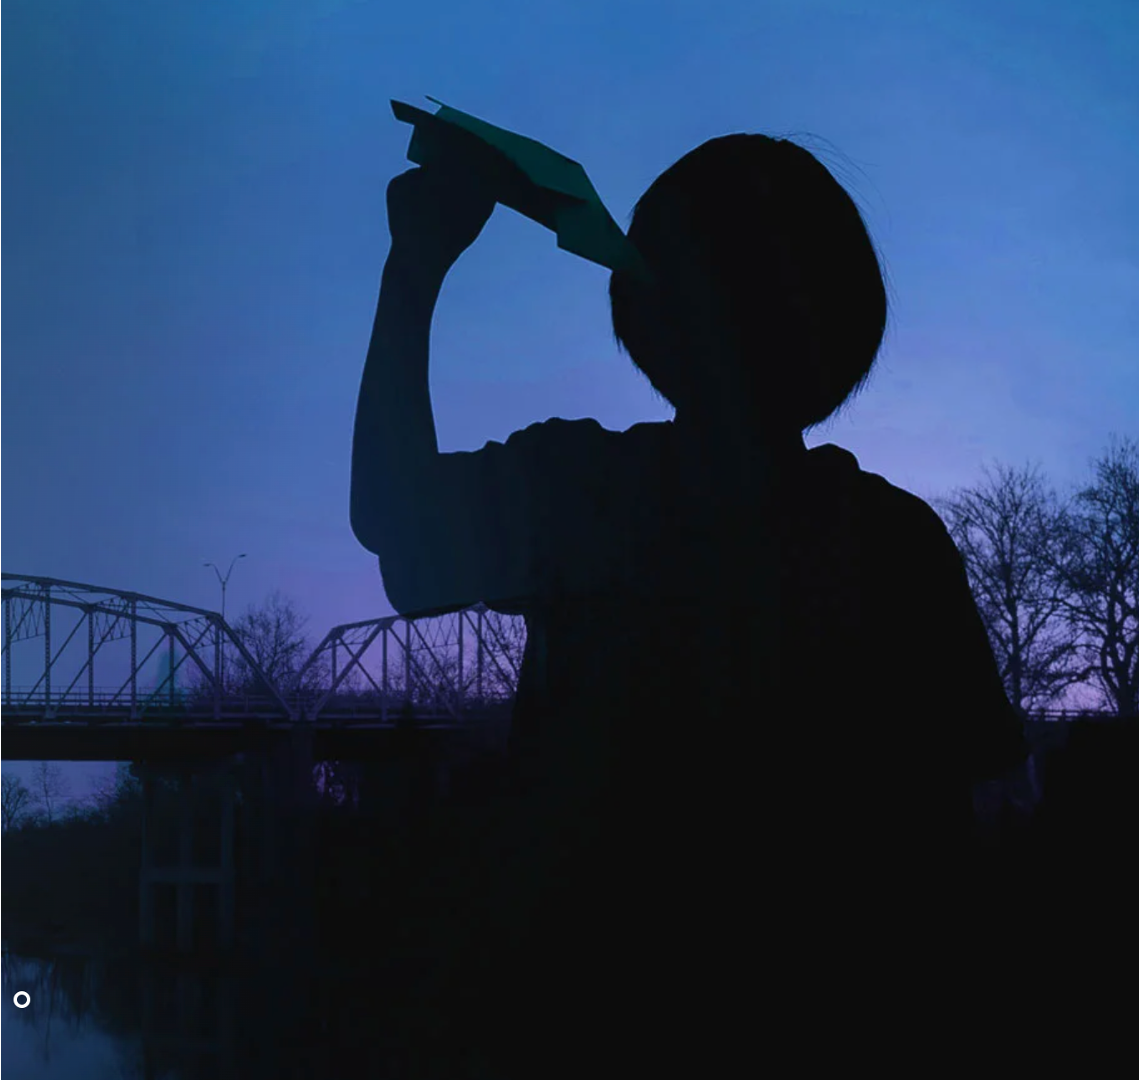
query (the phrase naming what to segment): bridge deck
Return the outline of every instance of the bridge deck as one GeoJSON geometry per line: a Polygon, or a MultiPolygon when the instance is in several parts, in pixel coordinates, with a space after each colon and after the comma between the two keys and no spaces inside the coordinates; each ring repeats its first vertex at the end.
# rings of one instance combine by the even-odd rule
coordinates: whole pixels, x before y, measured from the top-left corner
{"type": "MultiPolygon", "coordinates": [[[[407,726],[400,722],[357,719],[347,723],[332,716],[313,723],[237,721],[173,723],[156,720],[103,722],[67,720],[14,721],[6,717],[0,729],[0,749],[4,761],[198,761],[222,758],[237,754],[266,752],[277,742],[299,731],[312,731],[314,760],[380,760],[398,753],[406,743],[407,726]]],[[[424,740],[457,739],[480,728],[483,722],[496,722],[497,715],[459,720],[443,715],[417,717],[413,728],[424,740]]]]}

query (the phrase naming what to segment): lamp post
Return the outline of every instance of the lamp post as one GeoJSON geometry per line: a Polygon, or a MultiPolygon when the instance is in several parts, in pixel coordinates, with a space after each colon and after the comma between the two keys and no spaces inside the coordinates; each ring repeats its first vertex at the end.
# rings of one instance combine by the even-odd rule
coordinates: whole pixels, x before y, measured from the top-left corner
{"type": "Polygon", "coordinates": [[[245,553],[234,556],[224,577],[217,566],[211,562],[203,563],[204,567],[213,568],[221,586],[221,615],[224,623],[225,618],[226,588],[236,562],[247,557],[245,553]]]}
{"type": "Polygon", "coordinates": [[[246,558],[246,553],[235,556],[232,560],[224,577],[215,563],[205,562],[203,566],[214,569],[221,587],[221,618],[215,630],[215,670],[214,674],[215,690],[215,718],[221,718],[221,697],[224,688],[223,683],[226,675],[224,637],[226,590],[229,579],[238,560],[246,558]]]}

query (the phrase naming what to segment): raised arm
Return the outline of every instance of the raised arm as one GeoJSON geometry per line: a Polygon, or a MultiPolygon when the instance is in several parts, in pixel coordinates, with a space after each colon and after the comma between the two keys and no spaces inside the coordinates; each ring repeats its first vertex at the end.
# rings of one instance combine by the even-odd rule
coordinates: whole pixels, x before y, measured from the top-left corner
{"type": "Polygon", "coordinates": [[[395,178],[388,187],[388,210],[392,244],[383,274],[380,295],[358,401],[353,441],[350,516],[352,530],[362,545],[379,556],[390,601],[401,611],[447,603],[433,586],[432,554],[444,523],[436,519],[442,497],[439,453],[429,391],[428,367],[430,328],[435,306],[447,271],[478,235],[494,208],[494,199],[469,178],[426,169],[412,169],[395,178]]]}
{"type": "Polygon", "coordinates": [[[429,390],[429,337],[432,318],[444,275],[393,245],[383,271],[381,289],[358,399],[353,440],[350,517],[353,530],[361,545],[380,556],[398,539],[392,530],[415,511],[414,493],[425,489],[438,448],[429,390]]]}

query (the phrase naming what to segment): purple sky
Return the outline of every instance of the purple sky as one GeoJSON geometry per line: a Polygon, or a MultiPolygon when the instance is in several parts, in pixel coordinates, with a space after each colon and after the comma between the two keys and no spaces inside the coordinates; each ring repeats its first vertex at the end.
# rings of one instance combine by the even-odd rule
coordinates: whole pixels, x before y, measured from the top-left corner
{"type": "MultiPolygon", "coordinates": [[[[927,498],[976,479],[985,461],[1039,461],[1060,485],[1078,479],[1112,432],[1137,435],[1136,5],[1130,3],[892,1],[876,3],[656,0],[405,4],[283,0],[219,4],[8,0],[3,9],[4,190],[3,569],[129,589],[204,607],[218,606],[217,580],[201,563],[249,552],[230,582],[230,613],[280,587],[311,617],[311,630],[388,613],[374,559],[356,544],[348,525],[349,450],[355,398],[387,243],[383,189],[405,162],[409,129],[390,117],[389,97],[424,105],[423,93],[549,144],[582,163],[616,218],[623,224],[637,196],[662,169],[706,138],[738,130],[803,136],[857,197],[888,268],[894,309],[887,344],[869,389],[843,417],[808,438],[849,446],[866,467],[927,498]]],[[[613,429],[671,415],[611,340],[604,270],[558,250],[551,233],[501,207],[446,282],[433,339],[433,391],[442,448],[468,450],[546,416],[594,416],[613,429]]]]}

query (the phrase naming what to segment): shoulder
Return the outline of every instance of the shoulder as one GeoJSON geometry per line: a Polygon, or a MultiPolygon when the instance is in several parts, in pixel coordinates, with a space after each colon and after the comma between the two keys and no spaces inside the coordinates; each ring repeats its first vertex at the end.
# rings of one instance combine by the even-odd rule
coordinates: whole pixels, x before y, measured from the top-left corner
{"type": "Polygon", "coordinates": [[[864,519],[874,532],[883,534],[886,539],[923,543],[928,553],[932,546],[948,553],[957,551],[945,523],[933,507],[918,495],[896,485],[880,474],[863,470],[854,454],[837,446],[827,445],[808,451],[808,457],[818,469],[840,477],[850,491],[864,519]]]}
{"type": "Polygon", "coordinates": [[[504,444],[506,449],[516,453],[557,454],[595,450],[601,450],[612,445],[619,434],[602,427],[593,417],[571,420],[555,417],[531,425],[510,435],[504,444]]]}
{"type": "Polygon", "coordinates": [[[592,419],[569,420],[552,418],[513,432],[504,441],[490,440],[478,449],[446,452],[439,455],[438,461],[441,475],[465,487],[483,482],[520,480],[531,474],[542,477],[555,473],[566,474],[590,468],[603,458],[616,433],[609,431],[592,419]]]}
{"type": "Polygon", "coordinates": [[[591,417],[581,420],[563,420],[561,416],[553,416],[548,420],[540,421],[513,433],[506,441],[506,446],[525,447],[600,445],[618,433],[605,428],[591,417]]]}
{"type": "Polygon", "coordinates": [[[594,483],[614,481],[616,473],[623,475],[643,461],[658,459],[669,434],[669,425],[661,423],[640,423],[624,431],[609,430],[592,418],[575,419],[551,418],[512,433],[504,443],[488,442],[480,453],[494,455],[515,468],[538,472],[544,476],[591,477],[594,483]]]}
{"type": "Polygon", "coordinates": [[[878,508],[891,517],[930,534],[949,539],[949,534],[945,524],[934,508],[919,496],[892,483],[879,474],[861,472],[861,481],[867,498],[878,508]]]}
{"type": "Polygon", "coordinates": [[[808,452],[810,458],[814,457],[834,470],[846,472],[856,486],[859,497],[882,512],[892,515],[940,533],[947,532],[944,523],[933,507],[919,496],[893,483],[880,474],[864,470],[852,452],[830,444],[818,447],[808,452]]]}
{"type": "Polygon", "coordinates": [[[595,452],[601,452],[620,435],[604,428],[593,418],[569,420],[558,418],[550,418],[513,432],[503,441],[489,440],[480,449],[448,452],[440,455],[441,459],[455,464],[487,462],[491,461],[517,463],[547,460],[575,460],[595,452]]]}
{"type": "Polygon", "coordinates": [[[658,445],[669,438],[672,426],[666,422],[640,422],[621,432],[606,428],[593,418],[567,419],[555,417],[531,425],[512,434],[507,441],[508,445],[528,446],[572,444],[601,445],[615,447],[633,445],[658,445]]]}
{"type": "Polygon", "coordinates": [[[597,420],[552,418],[513,432],[504,442],[488,441],[480,449],[439,454],[438,475],[456,500],[466,505],[485,503],[500,518],[520,519],[520,515],[578,513],[584,500],[595,502],[616,485],[620,488],[627,482],[635,455],[631,454],[627,434],[606,429],[597,420]]]}

